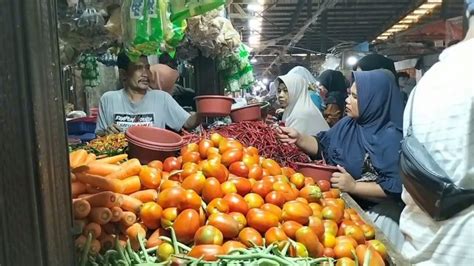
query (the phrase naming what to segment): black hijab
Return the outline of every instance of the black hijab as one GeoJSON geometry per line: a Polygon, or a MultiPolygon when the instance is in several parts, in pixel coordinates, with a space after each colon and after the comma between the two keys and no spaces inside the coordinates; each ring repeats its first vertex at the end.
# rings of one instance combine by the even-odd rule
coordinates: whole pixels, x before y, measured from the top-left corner
{"type": "Polygon", "coordinates": [[[326,101],[326,105],[331,104],[337,104],[343,111],[345,104],[345,100],[347,96],[347,89],[348,87],[344,75],[339,71],[329,70],[325,70],[327,71],[322,72],[318,78],[318,80],[328,91],[328,93],[326,101]]]}
{"type": "Polygon", "coordinates": [[[382,55],[378,54],[372,54],[365,56],[358,61],[358,62],[354,67],[354,71],[356,71],[359,66],[362,71],[367,71],[379,69],[385,69],[389,70],[393,74],[397,84],[398,86],[397,74],[394,63],[394,61],[382,55]]]}

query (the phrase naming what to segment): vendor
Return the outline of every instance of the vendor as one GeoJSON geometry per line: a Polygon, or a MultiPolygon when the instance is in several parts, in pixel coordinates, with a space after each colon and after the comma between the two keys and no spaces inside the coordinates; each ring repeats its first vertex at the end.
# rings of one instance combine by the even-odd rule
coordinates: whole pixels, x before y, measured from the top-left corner
{"type": "Polygon", "coordinates": [[[99,107],[99,114],[96,131],[97,135],[102,136],[108,134],[121,132],[125,130],[129,127],[138,125],[145,126],[152,126],[162,128],[168,127],[176,131],[183,129],[192,129],[199,125],[200,120],[197,114],[190,114],[183,109],[168,93],[158,90],[150,90],[150,66],[146,56],[141,56],[137,62],[132,62],[124,52],[118,55],[117,63],[124,88],[117,91],[111,91],[107,92],[101,97],[99,107]]]}
{"type": "Polygon", "coordinates": [[[324,131],[316,135],[303,134],[292,128],[280,128],[279,139],[285,143],[294,143],[308,154],[317,158],[324,158],[328,164],[336,166],[340,170],[333,174],[331,180],[332,186],[350,194],[363,206],[376,225],[400,248],[403,242],[403,237],[398,227],[399,217],[403,206],[400,199],[402,185],[398,167],[400,144],[402,137],[402,118],[403,114],[402,101],[392,74],[385,70],[353,72],[355,81],[351,88],[351,92],[346,101],[346,107],[347,115],[328,131],[324,131]]]}

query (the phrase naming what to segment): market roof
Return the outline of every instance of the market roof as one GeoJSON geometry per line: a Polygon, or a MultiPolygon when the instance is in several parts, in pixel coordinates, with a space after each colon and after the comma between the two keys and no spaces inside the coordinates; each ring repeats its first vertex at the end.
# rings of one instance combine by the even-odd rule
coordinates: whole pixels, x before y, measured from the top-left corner
{"type": "MultiPolygon", "coordinates": [[[[261,13],[263,17],[260,35],[260,42],[264,49],[255,49],[256,53],[260,55],[273,55],[285,52],[284,48],[290,46],[288,53],[325,53],[332,47],[346,44],[351,45],[366,41],[371,41],[425,1],[420,0],[282,0],[266,0],[261,13]],[[296,38],[295,44],[289,45],[290,42],[309,19],[313,17],[319,13],[315,21],[307,29],[301,38],[296,38]]],[[[250,32],[248,22],[252,18],[247,9],[249,4],[256,3],[256,0],[234,0],[228,10],[235,28],[241,32],[244,42],[248,42],[250,32]]],[[[444,0],[442,6],[427,18],[422,22],[458,16],[463,14],[464,0],[444,0]]],[[[262,64],[256,64],[257,75],[268,68],[272,60],[260,60],[262,64]]]]}

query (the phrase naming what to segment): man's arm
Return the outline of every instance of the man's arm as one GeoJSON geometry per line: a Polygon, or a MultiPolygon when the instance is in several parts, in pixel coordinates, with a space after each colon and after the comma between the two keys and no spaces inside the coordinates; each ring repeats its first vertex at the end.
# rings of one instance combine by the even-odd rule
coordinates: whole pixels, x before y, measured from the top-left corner
{"type": "Polygon", "coordinates": [[[183,126],[184,129],[190,130],[195,128],[201,124],[202,120],[201,116],[197,113],[195,112],[191,112],[191,116],[188,118],[183,126]]]}

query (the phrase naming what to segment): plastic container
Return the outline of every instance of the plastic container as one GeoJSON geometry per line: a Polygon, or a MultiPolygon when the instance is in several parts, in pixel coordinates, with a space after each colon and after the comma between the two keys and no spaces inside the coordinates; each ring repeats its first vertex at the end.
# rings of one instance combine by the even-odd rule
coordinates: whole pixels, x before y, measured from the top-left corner
{"type": "Polygon", "coordinates": [[[248,121],[261,120],[261,105],[259,104],[252,104],[246,106],[233,109],[230,114],[232,121],[235,122],[248,121]]]}
{"type": "Polygon", "coordinates": [[[305,176],[310,177],[316,182],[320,180],[325,180],[330,181],[330,179],[333,173],[339,171],[337,167],[329,165],[325,165],[310,163],[295,163],[298,167],[297,171],[299,172],[305,176]]]}
{"type": "Polygon", "coordinates": [[[84,118],[80,118],[69,120],[67,123],[68,135],[81,135],[87,133],[94,133],[96,128],[96,117],[82,117],[84,118]]]}
{"type": "Polygon", "coordinates": [[[231,107],[234,102],[234,99],[230,97],[219,95],[202,95],[194,98],[196,102],[196,108],[198,113],[204,116],[213,117],[218,117],[225,116],[229,115],[231,111],[231,107]]]}
{"type": "Polygon", "coordinates": [[[138,158],[142,164],[147,164],[154,160],[162,160],[162,161],[168,157],[177,155],[177,154],[183,145],[183,141],[180,135],[177,134],[168,130],[153,127],[135,126],[136,127],[131,127],[126,131],[125,135],[128,142],[128,153],[130,158],[138,158]]]}
{"type": "Polygon", "coordinates": [[[261,112],[261,116],[263,119],[266,118],[269,113],[270,109],[270,103],[265,101],[265,102],[260,103],[261,112]]]}

